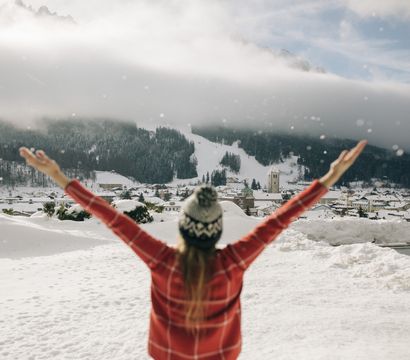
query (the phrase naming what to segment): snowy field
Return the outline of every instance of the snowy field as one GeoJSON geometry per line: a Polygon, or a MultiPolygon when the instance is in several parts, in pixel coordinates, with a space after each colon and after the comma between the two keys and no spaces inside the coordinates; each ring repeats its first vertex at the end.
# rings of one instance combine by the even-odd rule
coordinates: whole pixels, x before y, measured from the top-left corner
{"type": "MultiPolygon", "coordinates": [[[[369,240],[367,231],[360,232],[354,219],[341,226],[335,221],[297,221],[271,246],[257,260],[246,275],[242,297],[243,317],[243,349],[240,359],[364,359],[410,359],[410,257],[370,243],[334,246],[321,241],[320,231],[333,241],[360,237],[357,242],[369,240]]],[[[105,360],[147,360],[148,319],[150,306],[149,294],[149,272],[138,258],[97,221],[92,219],[83,223],[63,222],[53,219],[0,216],[0,359],[5,360],[76,359],[105,360]]],[[[225,206],[223,243],[235,240],[258,222],[232,207],[225,206]]],[[[146,230],[171,243],[176,239],[176,221],[172,219],[165,222],[145,225],[146,230]]],[[[404,223],[387,222],[378,230],[402,238],[404,223]]],[[[366,223],[360,224],[363,229],[372,227],[375,222],[366,223]]],[[[398,243],[403,239],[392,239],[398,243]]]]}

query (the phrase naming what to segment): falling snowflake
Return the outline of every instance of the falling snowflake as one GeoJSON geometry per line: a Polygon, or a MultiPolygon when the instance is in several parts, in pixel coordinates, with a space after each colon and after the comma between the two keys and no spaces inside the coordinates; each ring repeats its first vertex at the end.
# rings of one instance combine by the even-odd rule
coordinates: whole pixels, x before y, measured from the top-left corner
{"type": "Polygon", "coordinates": [[[359,118],[358,120],[357,118],[356,124],[358,127],[362,127],[365,123],[364,119],[359,118]]]}
{"type": "Polygon", "coordinates": [[[290,129],[293,130],[294,130],[294,126],[291,126],[290,129]]]}
{"type": "Polygon", "coordinates": [[[61,152],[59,153],[64,154],[65,152],[65,150],[63,149],[59,151],[61,152]]]}
{"type": "Polygon", "coordinates": [[[324,149],[323,154],[327,154],[327,151],[325,150],[324,149]]]}
{"type": "Polygon", "coordinates": [[[400,147],[396,144],[392,146],[392,149],[395,151],[397,151],[399,148],[400,147]]]}
{"type": "Polygon", "coordinates": [[[320,163],[324,163],[324,160],[322,159],[320,159],[320,163]]]}
{"type": "Polygon", "coordinates": [[[404,150],[403,149],[399,149],[396,151],[396,155],[398,156],[402,156],[404,154],[404,150]]]}
{"type": "Polygon", "coordinates": [[[368,133],[372,133],[372,129],[370,128],[368,129],[367,130],[368,133]]]}
{"type": "Polygon", "coordinates": [[[323,140],[327,137],[323,134],[321,136],[320,134],[320,139],[323,140]]]}
{"type": "Polygon", "coordinates": [[[164,118],[165,114],[164,116],[164,113],[160,113],[159,116],[162,118],[164,118]]]}
{"type": "Polygon", "coordinates": [[[72,117],[76,117],[76,113],[72,113],[71,115],[72,117]]]}
{"type": "Polygon", "coordinates": [[[306,145],[306,148],[309,152],[312,148],[309,144],[307,147],[306,145]]]}

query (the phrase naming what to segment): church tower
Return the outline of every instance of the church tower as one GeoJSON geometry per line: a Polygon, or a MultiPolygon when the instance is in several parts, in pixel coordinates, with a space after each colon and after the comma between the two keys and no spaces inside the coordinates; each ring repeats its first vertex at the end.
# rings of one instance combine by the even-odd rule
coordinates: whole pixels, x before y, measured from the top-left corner
{"type": "Polygon", "coordinates": [[[279,178],[280,172],[277,168],[273,167],[272,167],[269,172],[268,175],[267,189],[269,193],[279,193],[279,178]]]}

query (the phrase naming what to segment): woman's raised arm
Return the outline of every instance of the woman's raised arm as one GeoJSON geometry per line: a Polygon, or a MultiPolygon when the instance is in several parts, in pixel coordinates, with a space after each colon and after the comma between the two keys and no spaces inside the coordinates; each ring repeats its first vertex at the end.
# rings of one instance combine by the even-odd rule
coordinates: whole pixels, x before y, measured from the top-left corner
{"type": "Polygon", "coordinates": [[[354,162],[367,144],[367,140],[362,140],[353,148],[350,151],[346,150],[342,151],[339,157],[331,164],[329,172],[321,178],[313,181],[311,185],[300,193],[296,195],[263,221],[253,230],[241,239],[233,244],[227,246],[223,251],[227,255],[243,270],[247,269],[268,244],[275,240],[282,231],[288,227],[291,222],[299,217],[304,212],[313,206],[323,195],[327,193],[329,188],[338,181],[343,174],[354,162]]]}
{"type": "Polygon", "coordinates": [[[22,147],[20,150],[20,155],[26,159],[27,164],[49,176],[69,195],[86,210],[101,220],[133,250],[150,268],[154,268],[167,253],[173,250],[164,243],[154,238],[148,234],[137,224],[130,218],[114,208],[103,199],[87,189],[77,180],[67,178],[61,170],[58,164],[47,156],[42,150],[37,150],[34,155],[28,148],[22,147]]]}

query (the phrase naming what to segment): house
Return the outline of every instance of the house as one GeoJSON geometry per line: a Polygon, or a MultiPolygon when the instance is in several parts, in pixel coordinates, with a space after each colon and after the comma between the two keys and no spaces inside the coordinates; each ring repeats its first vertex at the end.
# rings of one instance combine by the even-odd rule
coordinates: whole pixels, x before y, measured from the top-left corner
{"type": "Polygon", "coordinates": [[[247,209],[247,208],[251,209],[255,207],[254,202],[253,190],[248,187],[245,187],[241,192],[239,196],[239,207],[240,205],[243,209],[247,209]]]}
{"type": "Polygon", "coordinates": [[[170,202],[165,202],[163,205],[164,209],[162,210],[165,212],[180,212],[182,205],[183,202],[177,201],[179,202],[173,201],[168,201],[170,202]]]}
{"type": "Polygon", "coordinates": [[[133,181],[126,177],[119,174],[114,171],[109,172],[105,171],[95,171],[96,177],[95,183],[99,185],[103,189],[108,190],[121,189],[121,190],[125,187],[131,187],[135,185],[134,181],[133,181]]]}
{"type": "Polygon", "coordinates": [[[101,183],[99,184],[98,184],[102,189],[107,190],[115,191],[122,190],[123,188],[122,184],[114,183],[101,183]]]}
{"type": "MultiPolygon", "coordinates": [[[[263,217],[271,215],[280,205],[270,201],[264,202],[260,202],[262,201],[255,203],[255,209],[254,207],[255,213],[255,215],[259,217],[263,217]]],[[[250,209],[252,214],[252,210],[254,209],[250,209]]]]}
{"type": "Polygon", "coordinates": [[[369,201],[362,199],[364,200],[360,200],[352,201],[351,205],[354,209],[358,209],[361,208],[366,211],[370,211],[370,205],[369,201]]]}
{"type": "Polygon", "coordinates": [[[319,202],[321,204],[329,204],[333,203],[339,199],[340,199],[342,194],[341,191],[335,191],[329,190],[326,194],[322,196],[319,202]]]}
{"type": "Polygon", "coordinates": [[[256,208],[260,202],[268,202],[266,201],[272,202],[276,204],[282,204],[283,202],[283,197],[281,193],[268,193],[260,191],[253,191],[253,195],[256,208]]]}

